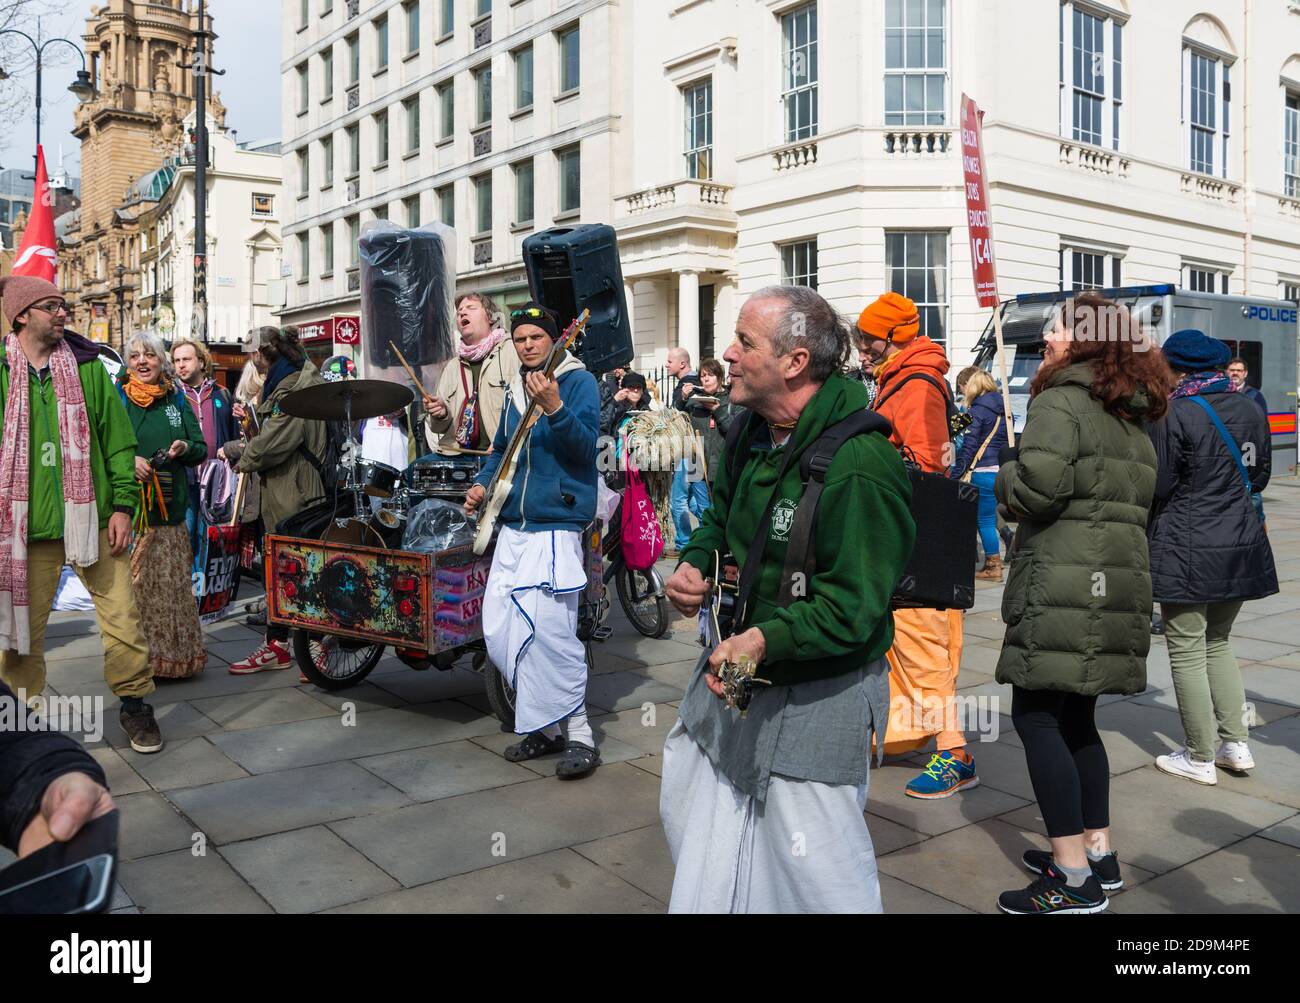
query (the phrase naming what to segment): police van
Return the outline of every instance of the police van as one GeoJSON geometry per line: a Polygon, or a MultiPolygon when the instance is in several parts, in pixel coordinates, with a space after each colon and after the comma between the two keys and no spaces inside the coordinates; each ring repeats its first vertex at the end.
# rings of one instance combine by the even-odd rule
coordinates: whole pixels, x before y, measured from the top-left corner
{"type": "MultiPolygon", "coordinates": [[[[1171,284],[1098,290],[1108,299],[1124,305],[1160,345],[1179,330],[1196,329],[1227,343],[1233,354],[1246,362],[1249,370],[1248,382],[1262,393],[1268,406],[1273,451],[1273,476],[1295,476],[1297,460],[1297,343],[1300,336],[1300,319],[1296,302],[1183,291],[1171,284]]],[[[1032,380],[1041,364],[1046,334],[1053,328],[1059,306],[1075,294],[1062,292],[1024,295],[1006,303],[1003,328],[1012,407],[1017,431],[1023,428],[1032,380]]],[[[976,364],[1000,380],[992,320],[976,347],[976,364]]]]}

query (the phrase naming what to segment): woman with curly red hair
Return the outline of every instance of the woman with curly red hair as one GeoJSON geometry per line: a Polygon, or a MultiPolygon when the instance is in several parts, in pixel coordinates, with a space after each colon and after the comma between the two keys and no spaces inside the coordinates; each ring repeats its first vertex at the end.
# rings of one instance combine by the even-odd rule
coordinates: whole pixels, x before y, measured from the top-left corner
{"type": "Polygon", "coordinates": [[[1042,876],[1026,889],[1003,893],[998,906],[1009,914],[1094,913],[1107,909],[1106,889],[1117,890],[1124,883],[1109,835],[1109,763],[1094,720],[1097,697],[1111,693],[1131,695],[1145,691],[1152,597],[1146,527],[1156,485],[1156,454],[1144,424],[1165,415],[1173,378],[1163,357],[1125,308],[1094,294],[1084,294],[1063,305],[1031,391],[1032,401],[1018,449],[1005,450],[995,489],[1007,520],[1019,522],[1001,611],[1007,630],[996,680],[1013,685],[1012,719],[1024,746],[1029,773],[1051,843],[1051,851],[1026,851],[1024,865],[1042,876]]]}

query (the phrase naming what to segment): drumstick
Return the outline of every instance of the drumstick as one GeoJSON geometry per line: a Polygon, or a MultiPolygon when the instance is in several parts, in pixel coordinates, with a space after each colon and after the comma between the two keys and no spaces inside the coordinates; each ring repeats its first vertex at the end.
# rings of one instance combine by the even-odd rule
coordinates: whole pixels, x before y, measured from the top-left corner
{"type": "Polygon", "coordinates": [[[389,343],[391,348],[398,358],[402,366],[416,386],[420,390],[423,397],[429,397],[434,396],[429,393],[394,342],[390,340],[389,343]]]}

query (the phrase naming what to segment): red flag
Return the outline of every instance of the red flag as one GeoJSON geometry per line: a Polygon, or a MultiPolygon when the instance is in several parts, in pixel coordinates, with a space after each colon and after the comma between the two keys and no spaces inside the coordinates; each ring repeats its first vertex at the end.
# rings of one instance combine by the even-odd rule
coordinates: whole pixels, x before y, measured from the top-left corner
{"type": "Polygon", "coordinates": [[[54,282],[57,268],[57,249],[52,210],[52,194],[49,189],[48,177],[42,148],[38,146],[34,201],[22,244],[17,253],[11,273],[15,275],[34,276],[54,282]]]}

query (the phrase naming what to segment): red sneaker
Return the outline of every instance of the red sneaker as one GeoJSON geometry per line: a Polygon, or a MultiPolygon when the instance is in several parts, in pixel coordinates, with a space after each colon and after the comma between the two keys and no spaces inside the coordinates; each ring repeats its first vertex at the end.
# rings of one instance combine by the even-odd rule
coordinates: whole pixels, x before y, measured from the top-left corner
{"type": "Polygon", "coordinates": [[[276,671],[290,668],[293,664],[293,658],[286,646],[276,641],[268,641],[242,661],[230,665],[229,672],[235,675],[248,675],[266,671],[276,671]]]}

